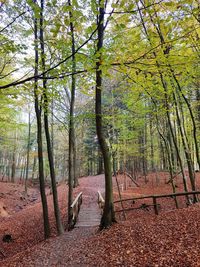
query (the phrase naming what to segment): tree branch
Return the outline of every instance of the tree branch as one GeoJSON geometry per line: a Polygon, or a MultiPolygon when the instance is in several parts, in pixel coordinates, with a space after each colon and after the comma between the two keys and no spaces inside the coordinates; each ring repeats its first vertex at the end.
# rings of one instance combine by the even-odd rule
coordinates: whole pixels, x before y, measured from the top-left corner
{"type": "Polygon", "coordinates": [[[0,34],[1,33],[14,23],[18,18],[24,15],[27,11],[25,11],[21,13],[16,17],[8,24],[3,28],[0,30],[0,34]]]}

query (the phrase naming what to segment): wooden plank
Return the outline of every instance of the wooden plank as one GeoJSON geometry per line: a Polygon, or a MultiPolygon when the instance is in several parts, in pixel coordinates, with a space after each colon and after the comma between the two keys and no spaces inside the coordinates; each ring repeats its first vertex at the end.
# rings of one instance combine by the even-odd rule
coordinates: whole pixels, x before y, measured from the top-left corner
{"type": "Polygon", "coordinates": [[[79,216],[77,222],[76,227],[88,227],[99,226],[101,217],[100,215],[100,211],[96,208],[95,207],[93,208],[82,208],[79,214],[79,216]]]}

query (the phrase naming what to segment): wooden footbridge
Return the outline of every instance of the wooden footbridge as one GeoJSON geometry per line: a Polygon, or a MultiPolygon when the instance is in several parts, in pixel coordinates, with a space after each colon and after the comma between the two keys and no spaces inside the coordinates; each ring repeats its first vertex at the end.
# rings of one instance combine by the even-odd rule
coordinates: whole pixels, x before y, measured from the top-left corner
{"type": "Polygon", "coordinates": [[[96,195],[96,201],[93,201],[94,196],[92,194],[88,196],[89,195],[84,195],[81,191],[77,196],[73,202],[71,206],[73,217],[73,223],[74,227],[90,227],[99,226],[101,217],[102,209],[104,206],[104,200],[99,190],[96,195]]]}

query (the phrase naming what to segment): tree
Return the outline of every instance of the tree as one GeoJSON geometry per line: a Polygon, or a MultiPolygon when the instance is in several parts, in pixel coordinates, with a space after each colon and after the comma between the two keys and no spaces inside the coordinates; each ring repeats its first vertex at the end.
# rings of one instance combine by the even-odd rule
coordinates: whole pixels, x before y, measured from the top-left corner
{"type": "MultiPolygon", "coordinates": [[[[68,193],[68,227],[70,230],[72,222],[71,221],[72,217],[71,210],[71,206],[73,198],[73,185],[75,188],[78,184],[78,181],[76,177],[76,150],[75,139],[74,118],[74,113],[75,97],[76,83],[76,79],[74,74],[72,74],[71,81],[71,91],[70,104],[69,125],[69,173],[68,184],[69,188],[68,193]]],[[[76,67],[75,48],[74,25],[73,20],[73,16],[72,11],[69,11],[70,23],[71,44],[72,62],[72,73],[76,72],[76,67]]],[[[68,0],[68,3],[69,7],[72,7],[71,2],[72,1],[68,0]]]]}
{"type": "MultiPolygon", "coordinates": [[[[47,86],[47,82],[45,78],[45,75],[43,75],[43,90],[44,108],[45,106],[44,115],[44,125],[46,138],[47,146],[48,158],[50,171],[52,187],[53,194],[54,210],[56,221],[57,230],[59,235],[64,233],[64,229],[62,224],[61,219],[58,201],[58,197],[56,183],[56,179],[55,172],[53,155],[52,146],[49,129],[49,123],[48,116],[49,110],[48,95],[47,86]]],[[[40,22],[40,39],[41,53],[42,69],[44,73],[46,69],[45,59],[44,40],[44,23],[43,25],[44,19],[43,15],[44,7],[44,2],[45,1],[41,0],[40,22]]]]}
{"type": "Polygon", "coordinates": [[[103,46],[104,28],[104,22],[105,4],[103,1],[99,1],[98,6],[99,12],[97,22],[98,27],[97,48],[96,52],[97,56],[96,69],[96,80],[95,97],[96,95],[95,102],[96,126],[96,130],[99,143],[100,147],[103,157],[105,176],[105,203],[102,216],[100,225],[100,229],[106,228],[110,226],[115,222],[116,222],[115,217],[113,201],[112,175],[112,171],[111,154],[109,150],[108,144],[106,142],[105,135],[103,131],[102,118],[102,77],[103,73],[101,68],[102,62],[102,50],[103,46]]]}
{"type": "Polygon", "coordinates": [[[41,198],[42,202],[43,214],[44,234],[45,238],[49,238],[50,236],[50,227],[48,213],[48,209],[46,196],[45,191],[44,168],[43,157],[43,150],[42,129],[42,116],[41,118],[42,113],[41,100],[39,102],[38,79],[37,79],[39,64],[39,52],[38,54],[39,49],[38,44],[39,44],[38,31],[38,21],[35,10],[34,11],[34,41],[35,61],[35,67],[34,65],[35,70],[34,93],[35,109],[37,125],[37,134],[38,154],[39,175],[40,189],[41,198]]]}

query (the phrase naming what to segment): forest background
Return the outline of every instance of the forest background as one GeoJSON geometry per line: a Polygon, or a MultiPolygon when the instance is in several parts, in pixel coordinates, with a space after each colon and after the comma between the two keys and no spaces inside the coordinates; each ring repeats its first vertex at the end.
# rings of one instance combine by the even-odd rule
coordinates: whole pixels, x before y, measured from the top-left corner
{"type": "MultiPolygon", "coordinates": [[[[0,128],[0,162],[1,180],[7,179],[11,181],[24,181],[26,192],[28,182],[39,181],[43,204],[45,236],[49,236],[48,216],[45,198],[45,184],[51,184],[53,194],[58,233],[63,233],[63,228],[60,219],[57,197],[56,182],[67,181],[69,185],[68,206],[73,202],[73,187],[78,186],[78,177],[99,174],[105,172],[106,188],[106,203],[101,223],[102,228],[111,224],[114,220],[111,174],[117,171],[127,171],[136,179],[140,174],[146,177],[148,172],[170,171],[172,191],[176,190],[173,180],[174,174],[181,173],[185,192],[191,185],[192,191],[196,189],[195,174],[200,168],[199,148],[200,130],[200,117],[199,60],[200,54],[199,39],[200,31],[199,27],[200,15],[198,1],[185,0],[169,1],[165,0],[157,1],[119,1],[70,1],[29,1],[1,1],[0,58],[0,128]]],[[[68,214],[69,228],[71,215],[68,214]]]]}

